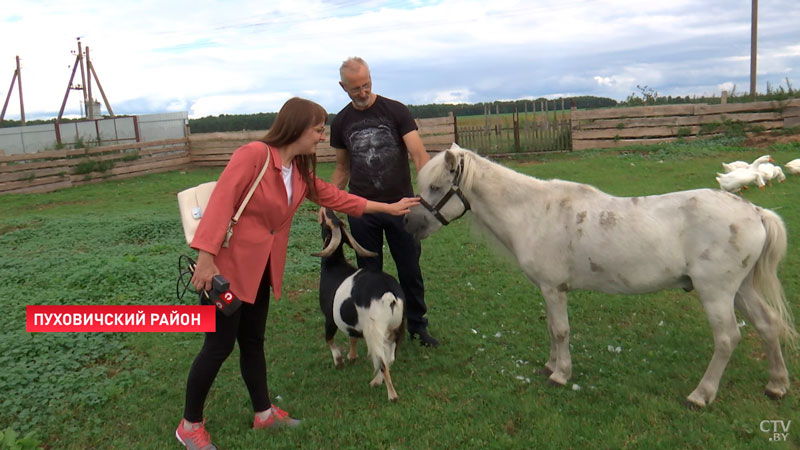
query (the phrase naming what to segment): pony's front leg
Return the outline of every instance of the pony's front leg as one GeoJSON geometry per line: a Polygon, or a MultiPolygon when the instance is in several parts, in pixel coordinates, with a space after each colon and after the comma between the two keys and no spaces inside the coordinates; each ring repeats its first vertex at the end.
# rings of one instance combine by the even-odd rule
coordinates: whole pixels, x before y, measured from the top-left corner
{"type": "Polygon", "coordinates": [[[560,291],[556,288],[540,287],[545,300],[547,321],[550,338],[550,354],[544,370],[549,373],[549,382],[560,385],[565,385],[570,377],[572,368],[569,346],[569,326],[567,308],[567,299],[566,292],[560,291]]]}

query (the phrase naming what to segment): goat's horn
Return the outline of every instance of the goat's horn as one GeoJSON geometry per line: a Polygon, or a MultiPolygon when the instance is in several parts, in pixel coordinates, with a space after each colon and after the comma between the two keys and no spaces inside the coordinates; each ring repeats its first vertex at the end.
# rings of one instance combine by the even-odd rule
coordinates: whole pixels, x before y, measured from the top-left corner
{"type": "Polygon", "coordinates": [[[359,256],[366,257],[377,257],[378,254],[370,251],[362,247],[353,237],[347,229],[343,229],[344,232],[351,246],[359,256]]]}
{"type": "Polygon", "coordinates": [[[320,252],[316,253],[312,253],[312,256],[321,257],[327,257],[331,255],[336,251],[339,246],[341,242],[342,236],[341,231],[339,227],[332,227],[332,237],[330,241],[326,247],[320,252]]]}

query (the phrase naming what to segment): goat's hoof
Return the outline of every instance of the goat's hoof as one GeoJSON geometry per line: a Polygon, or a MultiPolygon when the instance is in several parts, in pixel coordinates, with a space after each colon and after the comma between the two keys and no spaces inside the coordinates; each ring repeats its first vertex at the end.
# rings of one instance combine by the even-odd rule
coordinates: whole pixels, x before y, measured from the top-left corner
{"type": "Polygon", "coordinates": [[[389,402],[397,402],[398,398],[398,396],[393,396],[395,397],[389,396],[388,398],[389,402]]]}

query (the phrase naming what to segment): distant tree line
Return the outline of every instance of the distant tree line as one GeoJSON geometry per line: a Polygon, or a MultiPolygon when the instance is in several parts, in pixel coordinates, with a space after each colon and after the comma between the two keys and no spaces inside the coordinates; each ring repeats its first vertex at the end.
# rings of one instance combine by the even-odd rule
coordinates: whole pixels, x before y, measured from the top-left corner
{"type": "Polygon", "coordinates": [[[409,105],[412,115],[416,118],[446,117],[451,111],[458,116],[481,115],[485,113],[486,109],[490,107],[492,115],[498,112],[501,114],[512,113],[516,111],[522,112],[526,110],[532,113],[534,103],[537,111],[541,110],[542,102],[547,102],[547,111],[561,110],[562,104],[567,111],[573,106],[582,109],[612,107],[617,105],[617,101],[609,98],[589,96],[580,96],[554,99],[541,98],[528,100],[486,102],[471,104],[443,104],[409,105]]]}
{"type": "MultiPolygon", "coordinates": [[[[541,110],[541,104],[546,101],[548,111],[560,110],[562,106],[567,110],[574,106],[580,109],[589,109],[600,108],[691,103],[701,103],[714,104],[720,102],[720,97],[694,96],[661,96],[652,87],[636,85],[639,92],[630,94],[625,101],[619,102],[610,98],[590,96],[580,96],[551,99],[540,98],[531,100],[499,101],[470,104],[440,104],[408,105],[413,116],[418,119],[447,116],[451,111],[458,116],[481,115],[490,107],[492,115],[498,112],[501,114],[527,111],[532,112],[534,103],[537,111],[541,110]]],[[[224,114],[217,116],[210,116],[189,120],[191,132],[198,133],[270,129],[278,112],[248,114],[224,114]]],[[[787,77],[785,86],[774,87],[768,82],[766,94],[757,94],[756,101],[784,100],[790,98],[800,98],[800,90],[794,88],[787,77]]],[[[752,101],[748,93],[738,93],[735,85],[728,94],[728,102],[735,103],[752,101]]],[[[17,120],[3,120],[0,127],[13,127],[20,126],[21,122],[17,120]]],[[[25,121],[29,125],[54,123],[55,119],[25,121]]],[[[61,122],[66,122],[83,119],[65,119],[61,122]]],[[[336,115],[329,113],[329,122],[336,115]]]]}
{"type": "MultiPolygon", "coordinates": [[[[442,104],[408,105],[412,115],[416,119],[438,117],[446,117],[451,111],[458,116],[475,115],[483,115],[487,106],[491,108],[491,113],[512,113],[516,110],[525,112],[526,104],[528,112],[533,110],[532,103],[536,103],[537,111],[541,109],[541,102],[548,101],[548,110],[560,110],[562,103],[561,99],[551,100],[541,98],[534,100],[501,101],[471,104],[442,104]]],[[[224,114],[217,116],[209,116],[196,119],[189,119],[191,133],[220,132],[250,130],[265,130],[271,127],[278,113],[238,114],[224,114]]],[[[564,98],[563,104],[566,109],[570,109],[573,104],[580,109],[612,107],[617,105],[617,101],[609,98],[586,96],[564,98]]],[[[336,115],[329,113],[329,122],[336,115]]]]}
{"type": "MultiPolygon", "coordinates": [[[[56,117],[51,119],[44,119],[26,120],[26,125],[32,125],[51,124],[56,122],[56,117]]],[[[0,122],[0,127],[17,127],[22,126],[21,120],[10,120],[4,118],[1,124],[0,122]]],[[[85,120],[85,118],[77,118],[75,119],[63,118],[59,121],[63,123],[85,120]]]]}
{"type": "Polygon", "coordinates": [[[217,116],[209,116],[196,119],[189,119],[189,125],[192,133],[220,132],[250,130],[265,130],[271,127],[277,115],[277,112],[269,113],[241,114],[224,114],[217,116]]]}
{"type": "MultiPolygon", "coordinates": [[[[721,96],[682,96],[662,96],[654,89],[646,85],[644,86],[636,85],[638,93],[633,93],[628,96],[626,100],[619,103],[619,106],[626,107],[652,105],[685,104],[701,103],[706,104],[719,104],[721,101],[721,96]]],[[[771,83],[767,82],[766,89],[766,93],[757,93],[755,101],[777,101],[795,98],[800,98],[800,90],[794,88],[788,76],[785,80],[786,86],[780,85],[776,87],[771,83]]],[[[727,102],[732,103],[744,103],[754,101],[749,92],[738,92],[735,84],[727,94],[727,102]]]]}

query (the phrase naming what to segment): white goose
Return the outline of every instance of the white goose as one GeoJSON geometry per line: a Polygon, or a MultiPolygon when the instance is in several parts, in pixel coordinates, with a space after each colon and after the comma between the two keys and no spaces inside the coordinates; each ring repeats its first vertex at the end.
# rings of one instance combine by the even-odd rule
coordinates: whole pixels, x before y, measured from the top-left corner
{"type": "Polygon", "coordinates": [[[751,168],[756,168],[756,169],[761,165],[766,163],[770,163],[774,162],[774,161],[771,156],[772,155],[763,155],[753,161],[749,166],[751,168]]]}
{"type": "Polygon", "coordinates": [[[735,161],[728,163],[722,163],[723,169],[725,173],[729,173],[737,169],[750,167],[751,168],[757,168],[760,164],[773,161],[770,155],[764,155],[751,162],[753,163],[748,163],[744,161],[735,161]]]}
{"type": "Polygon", "coordinates": [[[796,174],[794,175],[800,174],[800,159],[794,159],[794,160],[787,162],[784,166],[784,167],[789,174],[796,174]]]}
{"type": "Polygon", "coordinates": [[[747,168],[740,168],[724,174],[718,172],[716,179],[720,186],[720,188],[728,192],[738,193],[741,189],[745,188],[750,184],[756,184],[760,189],[764,190],[765,183],[763,175],[757,170],[749,167],[747,168]]]}
{"type": "Polygon", "coordinates": [[[779,183],[783,182],[786,178],[783,171],[780,166],[777,166],[770,163],[763,163],[758,166],[758,170],[764,177],[765,181],[770,182],[774,179],[777,179],[779,183]]]}
{"type": "Polygon", "coordinates": [[[732,161],[734,162],[726,163],[722,162],[722,166],[725,173],[728,173],[738,168],[745,168],[749,167],[750,164],[744,161],[732,161]]]}

